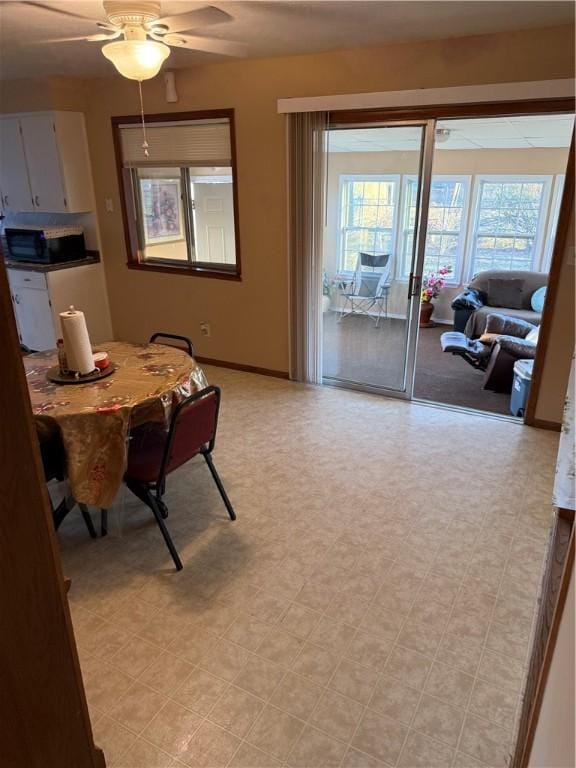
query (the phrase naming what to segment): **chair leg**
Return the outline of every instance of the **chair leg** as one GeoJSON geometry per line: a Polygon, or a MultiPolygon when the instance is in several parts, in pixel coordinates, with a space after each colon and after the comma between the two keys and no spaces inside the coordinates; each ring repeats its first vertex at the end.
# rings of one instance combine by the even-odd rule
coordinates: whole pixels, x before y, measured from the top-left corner
{"type": "Polygon", "coordinates": [[[236,514],[228,497],[221,480],[215,467],[211,455],[205,451],[203,455],[209,468],[213,478],[216,484],[222,499],[225,505],[231,520],[236,520],[236,514]]]}
{"type": "Polygon", "coordinates": [[[74,507],[76,502],[71,495],[67,495],[62,500],[58,506],[54,509],[51,499],[50,502],[53,512],[55,530],[58,530],[65,517],[74,507]]]}
{"type": "Polygon", "coordinates": [[[101,536],[106,536],[108,532],[108,509],[104,508],[101,508],[101,536]]]}
{"type": "Polygon", "coordinates": [[[169,532],[165,524],[160,510],[152,494],[149,494],[148,504],[152,510],[157,523],[160,529],[165,542],[174,562],[177,571],[183,570],[183,566],[169,532]]]}
{"type": "Polygon", "coordinates": [[[88,531],[91,538],[96,539],[97,537],[97,533],[87,506],[84,504],[79,503],[80,510],[88,531]]]}
{"type": "Polygon", "coordinates": [[[177,570],[182,570],[183,566],[168,530],[164,522],[162,512],[150,490],[144,486],[127,478],[125,481],[128,488],[131,492],[151,509],[167,546],[171,555],[177,570]]]}

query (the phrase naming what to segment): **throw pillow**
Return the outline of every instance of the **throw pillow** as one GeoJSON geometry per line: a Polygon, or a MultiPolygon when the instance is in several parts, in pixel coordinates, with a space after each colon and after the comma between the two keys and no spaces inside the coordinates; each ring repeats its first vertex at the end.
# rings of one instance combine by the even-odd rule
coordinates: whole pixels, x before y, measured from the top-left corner
{"type": "Polygon", "coordinates": [[[546,295],[546,287],[544,286],[535,291],[532,295],[531,300],[531,307],[535,312],[542,313],[545,299],[546,295]]]}
{"type": "Polygon", "coordinates": [[[487,302],[489,306],[513,309],[522,309],[523,305],[523,296],[524,280],[519,278],[490,278],[488,281],[488,293],[487,302]]]}

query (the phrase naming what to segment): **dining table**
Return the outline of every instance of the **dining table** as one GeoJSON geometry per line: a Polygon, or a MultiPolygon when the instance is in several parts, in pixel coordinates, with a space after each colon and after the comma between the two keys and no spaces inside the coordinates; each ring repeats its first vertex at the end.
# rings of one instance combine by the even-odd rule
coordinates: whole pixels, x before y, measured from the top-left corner
{"type": "Polygon", "coordinates": [[[111,374],[96,381],[60,384],[48,379],[49,370],[58,364],[57,350],[33,353],[23,358],[33,413],[40,438],[52,436],[56,430],[60,433],[66,458],[67,476],[71,494],[76,502],[106,509],[110,507],[121,485],[126,470],[129,436],[132,429],[149,422],[162,422],[168,426],[174,407],[185,398],[207,386],[207,381],[201,366],[186,352],[171,345],[110,341],[94,346],[93,352],[106,351],[114,368],[111,374]]]}

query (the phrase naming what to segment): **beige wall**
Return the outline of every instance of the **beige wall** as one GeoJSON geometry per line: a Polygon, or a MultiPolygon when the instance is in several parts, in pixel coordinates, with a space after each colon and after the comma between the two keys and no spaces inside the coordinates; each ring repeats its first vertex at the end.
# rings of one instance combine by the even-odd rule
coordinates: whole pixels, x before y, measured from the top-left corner
{"type": "Polygon", "coordinates": [[[192,335],[201,355],[283,371],[288,370],[288,327],[286,151],[285,118],[276,113],[276,99],[283,97],[410,89],[573,77],[573,39],[569,26],[541,30],[395,45],[378,48],[263,60],[234,61],[179,70],[176,79],[180,100],[176,105],[165,103],[161,77],[143,84],[146,111],[157,112],[233,107],[236,111],[240,227],[243,279],[240,283],[205,278],[138,272],[127,269],[110,123],[110,116],[138,113],[137,85],[118,76],[86,82],[52,81],[48,84],[10,83],[3,88],[2,111],[54,108],[77,109],[84,98],[103,249],[115,336],[127,339],[144,339],[155,329],[178,331],[192,335]],[[199,336],[199,321],[210,321],[213,335],[207,339],[199,336]],[[107,214],[103,200],[111,197],[115,211],[107,214]],[[534,51],[547,51],[545,56],[534,56],[534,51]]]}

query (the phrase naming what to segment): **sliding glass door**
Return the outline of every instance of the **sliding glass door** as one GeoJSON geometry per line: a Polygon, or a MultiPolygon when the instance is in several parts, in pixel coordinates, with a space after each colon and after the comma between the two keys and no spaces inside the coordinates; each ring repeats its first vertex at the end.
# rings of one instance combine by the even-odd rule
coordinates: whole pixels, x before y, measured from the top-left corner
{"type": "Polygon", "coordinates": [[[326,195],[326,213],[323,246],[323,288],[322,311],[323,343],[322,365],[324,382],[384,391],[402,397],[411,397],[426,231],[426,217],[421,214],[428,206],[434,133],[434,120],[383,124],[334,126],[329,130],[326,195]]]}

